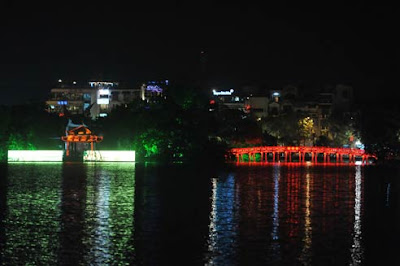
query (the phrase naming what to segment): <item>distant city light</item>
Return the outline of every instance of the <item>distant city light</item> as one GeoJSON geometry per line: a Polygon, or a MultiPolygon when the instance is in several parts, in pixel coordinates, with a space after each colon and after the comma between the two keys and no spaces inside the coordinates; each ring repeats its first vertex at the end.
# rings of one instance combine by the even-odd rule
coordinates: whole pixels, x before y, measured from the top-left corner
{"type": "Polygon", "coordinates": [[[231,89],[228,91],[216,91],[214,88],[213,93],[213,95],[217,96],[226,95],[233,95],[231,94],[235,91],[232,89],[231,89]]]}
{"type": "Polygon", "coordinates": [[[362,144],[360,140],[357,140],[355,143],[356,148],[363,149],[365,148],[365,145],[363,143],[362,144]]]}

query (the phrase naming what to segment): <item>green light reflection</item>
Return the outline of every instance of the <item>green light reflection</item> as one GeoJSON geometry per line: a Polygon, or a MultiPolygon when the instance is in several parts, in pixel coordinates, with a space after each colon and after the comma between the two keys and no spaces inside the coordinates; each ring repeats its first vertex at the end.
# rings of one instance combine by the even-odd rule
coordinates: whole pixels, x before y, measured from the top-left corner
{"type": "Polygon", "coordinates": [[[4,221],[5,233],[5,243],[1,255],[4,265],[54,265],[57,261],[57,251],[59,239],[58,235],[59,227],[58,217],[60,216],[60,194],[61,164],[57,163],[49,163],[45,164],[9,164],[8,171],[7,210],[4,221]]]}
{"type": "Polygon", "coordinates": [[[85,257],[85,261],[92,262],[98,265],[111,264],[117,262],[120,264],[126,264],[130,263],[134,252],[133,240],[134,228],[134,220],[135,172],[135,165],[131,163],[111,163],[109,164],[88,164],[87,177],[87,198],[85,214],[85,230],[86,234],[83,241],[88,248],[85,257]]]}

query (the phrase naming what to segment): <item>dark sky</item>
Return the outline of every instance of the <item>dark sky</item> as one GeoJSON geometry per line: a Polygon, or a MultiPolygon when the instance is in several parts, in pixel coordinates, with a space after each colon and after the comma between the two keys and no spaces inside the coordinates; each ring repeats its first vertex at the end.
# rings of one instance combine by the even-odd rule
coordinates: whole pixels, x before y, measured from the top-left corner
{"type": "Polygon", "coordinates": [[[56,1],[52,6],[11,2],[3,4],[0,28],[1,32],[0,57],[0,87],[2,91],[1,104],[22,102],[28,99],[44,97],[58,79],[84,81],[99,79],[133,82],[151,79],[198,80],[201,68],[200,51],[206,51],[206,73],[210,84],[225,86],[239,86],[243,84],[260,84],[266,87],[281,87],[289,83],[298,84],[305,88],[340,83],[350,84],[366,99],[379,99],[373,94],[378,93],[381,99],[395,92],[394,76],[398,71],[398,47],[395,8],[388,4],[359,1],[349,4],[344,1],[325,1],[319,5],[302,3],[298,6],[287,3],[274,5],[248,4],[214,4],[200,1],[189,3],[170,2],[162,4],[149,1],[144,4],[132,4],[124,6],[111,3],[103,4],[99,1],[92,5],[73,4],[67,3],[60,5],[56,1]]]}

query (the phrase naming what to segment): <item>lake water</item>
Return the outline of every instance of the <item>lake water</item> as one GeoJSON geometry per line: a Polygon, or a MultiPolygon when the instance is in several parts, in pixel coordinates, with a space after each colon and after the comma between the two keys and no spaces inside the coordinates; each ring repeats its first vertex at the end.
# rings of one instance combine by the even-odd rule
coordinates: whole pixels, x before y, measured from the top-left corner
{"type": "Polygon", "coordinates": [[[59,163],[13,163],[0,165],[0,264],[7,265],[228,265],[391,265],[399,252],[400,220],[399,171],[396,167],[369,166],[290,164],[235,164],[218,167],[175,165],[164,166],[152,164],[111,163],[107,164],[59,163]]]}

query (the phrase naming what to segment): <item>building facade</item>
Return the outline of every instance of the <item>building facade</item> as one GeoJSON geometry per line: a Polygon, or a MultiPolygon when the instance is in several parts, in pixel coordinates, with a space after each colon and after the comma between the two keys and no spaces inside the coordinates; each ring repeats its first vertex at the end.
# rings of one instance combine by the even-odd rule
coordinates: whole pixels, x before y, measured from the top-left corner
{"type": "Polygon", "coordinates": [[[148,102],[157,97],[162,96],[166,86],[165,82],[159,84],[155,82],[148,82],[137,88],[131,88],[122,86],[117,82],[93,81],[86,83],[88,84],[79,85],[75,82],[69,84],[59,81],[59,85],[51,90],[49,99],[46,102],[48,112],[57,113],[61,116],[66,115],[66,113],[77,115],[82,115],[96,119],[100,117],[105,117],[117,106],[130,103],[135,100],[140,100],[148,102]]]}

